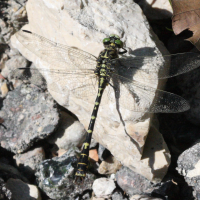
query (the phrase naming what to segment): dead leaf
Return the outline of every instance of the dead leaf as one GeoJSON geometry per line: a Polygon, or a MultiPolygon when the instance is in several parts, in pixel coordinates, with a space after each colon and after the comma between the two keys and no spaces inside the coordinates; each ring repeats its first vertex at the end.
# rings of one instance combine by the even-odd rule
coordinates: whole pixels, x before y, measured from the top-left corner
{"type": "Polygon", "coordinates": [[[187,39],[187,40],[191,42],[200,50],[200,1],[196,0],[171,0],[172,2],[173,13],[172,22],[172,26],[173,30],[176,35],[183,31],[184,30],[188,29],[193,32],[193,36],[187,39]]]}

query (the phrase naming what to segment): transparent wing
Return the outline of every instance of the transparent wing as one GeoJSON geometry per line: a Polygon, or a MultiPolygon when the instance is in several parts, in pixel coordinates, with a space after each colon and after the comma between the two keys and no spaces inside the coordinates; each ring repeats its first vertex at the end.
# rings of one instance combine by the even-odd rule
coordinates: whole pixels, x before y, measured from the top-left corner
{"type": "Polygon", "coordinates": [[[75,47],[72,47],[65,45],[60,44],[47,39],[46,38],[26,30],[22,30],[18,32],[17,31],[16,36],[17,40],[24,46],[33,53],[43,60],[49,63],[56,68],[69,70],[70,69],[74,68],[75,69],[95,69],[96,65],[96,57],[90,54],[75,47]]]}
{"type": "Polygon", "coordinates": [[[17,79],[21,79],[23,81],[27,81],[29,78],[31,83],[39,87],[41,86],[41,82],[39,81],[41,78],[41,74],[45,75],[47,73],[53,78],[53,82],[48,85],[50,90],[51,90],[58,93],[65,94],[70,91],[72,92],[74,96],[78,98],[82,98],[94,95],[96,98],[96,96],[98,89],[97,78],[94,74],[94,70],[86,70],[88,69],[82,70],[79,69],[75,70],[70,70],[52,69],[48,69],[40,68],[39,70],[35,68],[18,68],[12,72],[12,77],[17,79]]]}
{"type": "Polygon", "coordinates": [[[130,110],[138,112],[162,113],[169,113],[182,112],[187,110],[190,108],[189,105],[186,100],[181,97],[177,95],[150,87],[142,83],[135,81],[130,80],[124,77],[114,74],[113,74],[111,82],[112,88],[113,91],[109,93],[109,97],[111,101],[115,101],[117,106],[120,108],[121,107],[130,110]]]}
{"type": "Polygon", "coordinates": [[[125,57],[117,59],[117,62],[120,73],[124,74],[125,77],[130,75],[131,73],[132,75],[133,70],[137,70],[137,74],[136,79],[138,77],[145,80],[150,75],[152,80],[153,79],[152,74],[159,74],[155,76],[155,79],[159,78],[160,79],[168,78],[182,74],[194,69],[200,66],[200,53],[188,52],[186,53],[175,54],[169,55],[159,55],[147,57],[143,56],[129,57],[125,57]]]}

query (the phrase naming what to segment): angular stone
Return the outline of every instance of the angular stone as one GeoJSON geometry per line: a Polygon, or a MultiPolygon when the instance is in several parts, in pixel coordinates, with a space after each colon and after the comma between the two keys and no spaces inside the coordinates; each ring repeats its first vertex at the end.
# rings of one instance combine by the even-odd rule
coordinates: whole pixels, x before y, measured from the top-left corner
{"type": "MultiPolygon", "coordinates": [[[[123,3],[119,0],[114,3],[112,1],[108,2],[102,1],[88,1],[83,3],[78,1],[66,1],[60,0],[55,2],[49,1],[30,0],[27,5],[27,9],[30,24],[24,28],[53,40],[62,44],[77,47],[98,57],[99,52],[103,49],[102,39],[113,33],[119,35],[124,42],[126,47],[130,50],[128,55],[137,55],[139,56],[161,54],[168,54],[163,45],[154,34],[139,7],[130,0],[123,3]],[[36,23],[40,20],[40,24],[36,23]],[[45,34],[43,28],[45,26],[45,34]]],[[[126,109],[120,108],[120,115],[116,108],[116,103],[109,102],[106,93],[104,99],[100,108],[93,135],[94,139],[110,151],[122,164],[139,173],[143,172],[142,175],[153,181],[159,181],[163,178],[163,174],[155,180],[151,179],[154,177],[152,166],[147,162],[141,161],[144,145],[149,129],[151,114],[147,114],[131,111],[126,109]],[[120,116],[122,116],[124,126],[121,122],[120,116]],[[138,122],[141,118],[143,120],[138,122]]],[[[83,125],[87,129],[92,111],[93,107],[93,103],[96,95],[89,97],[87,101],[73,97],[69,91],[60,95],[59,90],[50,90],[51,94],[58,103],[73,112],[80,120],[83,125]]],[[[21,53],[36,64],[36,66],[45,69],[54,69],[54,66],[63,68],[63,63],[52,64],[52,62],[46,63],[29,51],[13,37],[12,44],[19,49],[21,53]]],[[[135,79],[143,79],[143,82],[155,88],[158,88],[158,82],[155,78],[156,74],[151,74],[144,78],[137,74],[133,75],[135,79]]],[[[143,68],[154,67],[158,68],[163,66],[163,60],[158,58],[155,62],[140,67],[143,68]]],[[[70,87],[67,78],[64,80],[62,74],[56,78],[56,84],[61,87],[66,85],[70,87]]],[[[45,73],[44,75],[49,85],[55,80],[55,76],[45,73]]],[[[151,103],[154,99],[154,96],[148,98],[151,103]]],[[[159,82],[160,87],[164,83],[159,82]]]]}
{"type": "Polygon", "coordinates": [[[38,141],[40,139],[44,139],[54,131],[58,123],[58,112],[54,105],[55,105],[54,101],[49,94],[40,93],[37,87],[27,87],[23,85],[17,88],[13,91],[9,92],[4,102],[3,107],[0,112],[0,117],[5,120],[3,123],[4,127],[0,125],[0,139],[2,147],[15,153],[21,153],[26,150],[32,146],[34,141],[38,141]]]}
{"type": "Polygon", "coordinates": [[[199,155],[200,149],[200,143],[198,143],[186,150],[179,156],[178,161],[178,167],[176,168],[179,173],[180,174],[184,176],[184,178],[188,185],[193,187],[193,193],[194,197],[198,199],[200,195],[200,153],[199,155]]]}
{"type": "Polygon", "coordinates": [[[12,179],[12,178],[7,181],[6,186],[11,192],[12,194],[12,199],[15,200],[28,200],[30,199],[41,200],[40,192],[36,186],[25,183],[22,181],[18,179],[12,179]]]}
{"type": "Polygon", "coordinates": [[[149,194],[155,189],[153,184],[148,180],[142,176],[138,174],[137,174],[129,169],[125,167],[122,167],[116,174],[116,180],[118,184],[122,189],[124,192],[130,195],[141,194],[145,193],[149,193],[149,194]]]}
{"type": "Polygon", "coordinates": [[[21,154],[16,154],[14,157],[14,158],[16,161],[17,166],[19,167],[24,174],[26,174],[26,177],[30,177],[30,176],[34,175],[35,171],[37,167],[45,158],[45,153],[43,149],[43,148],[39,147],[41,148],[36,148],[25,153],[21,154]]]}
{"type": "Polygon", "coordinates": [[[122,166],[121,163],[112,156],[113,155],[109,156],[104,162],[103,160],[99,167],[98,172],[101,174],[112,174],[117,172],[121,167],[122,166]]]}
{"type": "Polygon", "coordinates": [[[111,195],[113,191],[116,187],[115,183],[114,182],[112,179],[102,178],[98,178],[100,179],[96,179],[93,184],[92,188],[97,198],[98,197],[109,197],[109,195],[111,195]]]}
{"type": "Polygon", "coordinates": [[[63,111],[60,112],[60,117],[59,126],[57,130],[56,129],[56,134],[51,135],[48,139],[49,143],[54,144],[55,142],[56,148],[57,146],[59,153],[67,151],[71,148],[75,146],[80,148],[82,145],[85,139],[86,133],[86,131],[84,127],[78,120],[71,116],[67,113],[63,111]]]}
{"type": "Polygon", "coordinates": [[[36,175],[39,187],[51,198],[54,199],[60,199],[68,197],[70,199],[74,199],[75,196],[84,192],[85,191],[91,190],[93,181],[94,181],[94,175],[88,173],[85,179],[84,184],[79,184],[74,182],[75,180],[75,168],[73,168],[77,166],[77,160],[76,153],[74,149],[70,149],[70,150],[61,156],[59,157],[54,157],[53,159],[49,159],[42,162],[38,167],[38,169],[35,175],[36,175]]]}

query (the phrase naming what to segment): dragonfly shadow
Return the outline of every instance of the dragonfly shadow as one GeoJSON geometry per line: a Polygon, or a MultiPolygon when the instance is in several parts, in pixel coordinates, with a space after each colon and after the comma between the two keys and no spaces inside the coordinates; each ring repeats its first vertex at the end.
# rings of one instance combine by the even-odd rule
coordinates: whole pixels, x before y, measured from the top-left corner
{"type": "MultiPolygon", "coordinates": [[[[112,86],[114,90],[116,106],[116,109],[118,113],[126,134],[131,140],[135,145],[139,152],[141,152],[141,149],[137,142],[130,136],[129,135],[126,129],[125,122],[125,121],[122,116],[123,116],[120,110],[120,107],[129,110],[129,105],[126,104],[130,101],[127,100],[128,98],[133,99],[133,100],[129,102],[134,102],[139,104],[140,102],[140,97],[137,93],[132,86],[134,77],[137,72],[137,70],[139,70],[143,67],[145,63],[144,62],[145,56],[150,56],[152,57],[157,55],[155,52],[155,48],[145,47],[147,48],[142,48],[134,50],[135,51],[130,51],[130,55],[132,55],[137,56],[136,61],[137,61],[137,65],[138,66],[134,67],[134,57],[128,56],[130,57],[123,57],[123,59],[119,59],[117,63],[116,64],[117,75],[113,75],[112,78],[112,86]],[[140,59],[138,61],[138,57],[139,55],[140,59]],[[128,92],[123,92],[126,91],[128,92]]],[[[149,118],[149,114],[144,111],[141,118],[144,120],[148,118],[149,118]]]]}
{"type": "MultiPolygon", "coordinates": [[[[135,88],[131,86],[134,85],[134,77],[137,73],[138,70],[142,71],[142,67],[147,63],[143,62],[145,61],[145,57],[154,57],[158,55],[155,52],[155,48],[146,47],[144,48],[137,49],[133,51],[130,51],[130,55],[138,56],[136,57],[129,56],[127,57],[122,57],[122,59],[118,59],[116,65],[115,70],[117,71],[117,75],[113,74],[111,83],[112,82],[115,95],[116,105],[117,110],[120,115],[121,116],[120,109],[120,107],[124,108],[128,110],[132,110],[127,103],[128,103],[127,98],[131,98],[135,99],[131,102],[139,103],[140,102],[140,98],[135,89],[135,88]],[[134,62],[137,62],[136,66],[134,66],[134,62]],[[124,92],[124,89],[128,90],[126,91],[128,92],[124,92]]],[[[138,110],[136,109],[132,111],[140,112],[145,114],[147,112],[145,111],[138,110]]],[[[122,120],[123,124],[124,124],[123,120],[122,120]]]]}
{"type": "Polygon", "coordinates": [[[12,72],[11,74],[12,78],[21,80],[23,83],[24,84],[31,84],[35,86],[39,89],[39,90],[44,91],[47,89],[47,84],[45,79],[44,78],[37,69],[33,67],[28,66],[25,68],[20,68],[13,71],[12,72]]]}

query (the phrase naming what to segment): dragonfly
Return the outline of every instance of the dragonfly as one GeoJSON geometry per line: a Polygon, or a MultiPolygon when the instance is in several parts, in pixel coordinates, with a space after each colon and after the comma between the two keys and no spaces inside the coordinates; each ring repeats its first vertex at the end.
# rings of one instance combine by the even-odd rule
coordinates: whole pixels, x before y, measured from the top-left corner
{"type": "MultiPolygon", "coordinates": [[[[151,87],[135,77],[135,73],[144,79],[153,74],[157,74],[156,78],[161,79],[172,77],[185,73],[198,67],[200,63],[200,55],[197,53],[185,53],[170,55],[162,55],[163,59],[171,62],[171,68],[167,69],[164,67],[160,68],[155,66],[156,56],[141,56],[131,57],[133,56],[119,57],[127,52],[121,39],[118,35],[112,34],[108,37],[103,39],[104,48],[97,57],[89,53],[78,48],[57,43],[37,34],[27,30],[20,30],[16,35],[17,40],[30,51],[44,61],[55,67],[50,69],[37,68],[42,74],[49,73],[56,79],[47,87],[51,90],[61,93],[69,92],[76,98],[91,101],[94,105],[89,124],[86,139],[83,144],[75,175],[75,179],[80,182],[84,181],[87,172],[89,161],[89,148],[97,117],[99,107],[101,102],[103,102],[103,93],[107,92],[108,102],[114,102],[120,107],[134,112],[155,113],[173,113],[185,111],[189,109],[189,105],[185,99],[175,94],[171,93],[151,87]],[[146,67],[142,68],[141,65],[146,63],[154,67],[146,67]]],[[[24,68],[15,69],[16,74],[24,68]]]]}

